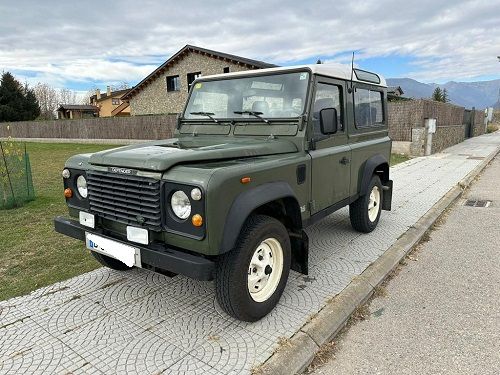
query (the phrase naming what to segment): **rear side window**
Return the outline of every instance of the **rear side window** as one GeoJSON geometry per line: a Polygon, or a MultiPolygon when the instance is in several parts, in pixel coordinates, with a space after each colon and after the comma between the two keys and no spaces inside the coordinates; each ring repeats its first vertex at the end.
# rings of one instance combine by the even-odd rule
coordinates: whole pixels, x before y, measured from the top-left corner
{"type": "Polygon", "coordinates": [[[355,119],[356,127],[360,128],[380,125],[384,125],[384,116],[382,100],[383,100],[383,93],[379,91],[359,88],[356,88],[354,93],[355,119]]]}

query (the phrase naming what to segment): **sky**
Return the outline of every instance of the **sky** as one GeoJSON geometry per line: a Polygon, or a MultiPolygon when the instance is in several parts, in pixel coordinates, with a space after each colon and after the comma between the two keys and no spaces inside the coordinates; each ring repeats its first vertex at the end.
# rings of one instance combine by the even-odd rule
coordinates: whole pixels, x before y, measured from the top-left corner
{"type": "Polygon", "coordinates": [[[479,1],[443,0],[398,1],[378,0],[338,1],[270,0],[234,1],[188,0],[178,1],[120,0],[54,1],[0,0],[0,71],[11,71],[18,79],[31,85],[42,82],[57,88],[67,88],[81,92],[126,82],[133,86],[185,45],[190,44],[281,65],[314,63],[319,59],[326,63],[349,64],[354,50],[356,66],[379,73],[388,78],[407,77],[428,83],[434,82],[487,80],[500,78],[500,0],[479,1]]]}

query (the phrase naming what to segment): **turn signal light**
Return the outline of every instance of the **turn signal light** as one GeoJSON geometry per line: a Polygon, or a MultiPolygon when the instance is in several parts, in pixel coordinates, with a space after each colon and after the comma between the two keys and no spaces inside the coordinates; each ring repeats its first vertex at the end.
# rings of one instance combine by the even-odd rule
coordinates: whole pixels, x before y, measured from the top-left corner
{"type": "Polygon", "coordinates": [[[240,182],[243,184],[246,184],[251,182],[251,178],[247,176],[242,178],[241,178],[240,182]]]}
{"type": "Polygon", "coordinates": [[[64,196],[67,198],[71,198],[73,196],[73,192],[70,188],[66,188],[64,191],[64,196]]]}
{"type": "Polygon", "coordinates": [[[195,227],[199,227],[202,226],[203,222],[203,219],[201,215],[197,214],[194,214],[192,218],[192,223],[195,227]]]}

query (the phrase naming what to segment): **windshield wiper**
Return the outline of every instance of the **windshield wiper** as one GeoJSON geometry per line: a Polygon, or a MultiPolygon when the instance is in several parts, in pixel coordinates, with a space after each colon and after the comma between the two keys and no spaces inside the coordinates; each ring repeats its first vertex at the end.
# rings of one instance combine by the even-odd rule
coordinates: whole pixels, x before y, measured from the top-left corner
{"type": "Polygon", "coordinates": [[[197,115],[209,117],[210,119],[216,123],[220,122],[212,116],[216,115],[215,114],[211,112],[190,112],[191,115],[197,115]]]}
{"type": "Polygon", "coordinates": [[[243,114],[247,114],[255,117],[258,118],[266,123],[269,123],[269,121],[261,116],[263,113],[264,112],[254,111],[234,111],[233,113],[242,115],[243,114]]]}

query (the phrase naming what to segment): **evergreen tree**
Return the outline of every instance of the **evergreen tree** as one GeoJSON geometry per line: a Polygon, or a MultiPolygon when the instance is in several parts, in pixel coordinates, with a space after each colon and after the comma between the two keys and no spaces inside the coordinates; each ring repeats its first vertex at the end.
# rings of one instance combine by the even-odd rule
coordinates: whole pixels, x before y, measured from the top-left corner
{"type": "Polygon", "coordinates": [[[317,64],[322,64],[322,63],[321,59],[318,59],[316,63],[317,64]]]}
{"type": "Polygon", "coordinates": [[[33,120],[39,116],[40,112],[40,108],[35,96],[33,90],[29,89],[27,85],[24,87],[17,81],[11,73],[6,72],[2,74],[0,82],[0,122],[14,121],[33,120]]]}
{"type": "Polygon", "coordinates": [[[433,93],[431,98],[432,100],[442,102],[443,100],[443,93],[440,87],[436,87],[436,88],[433,93]]]}
{"type": "Polygon", "coordinates": [[[29,88],[27,84],[25,86],[25,95],[24,116],[24,120],[34,120],[39,117],[41,112],[39,104],[35,94],[34,90],[29,88]]]}
{"type": "Polygon", "coordinates": [[[447,88],[443,89],[442,94],[442,102],[446,103],[450,101],[449,100],[448,94],[446,89],[447,88]]]}

